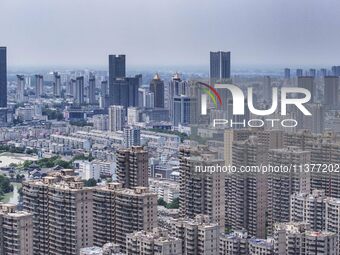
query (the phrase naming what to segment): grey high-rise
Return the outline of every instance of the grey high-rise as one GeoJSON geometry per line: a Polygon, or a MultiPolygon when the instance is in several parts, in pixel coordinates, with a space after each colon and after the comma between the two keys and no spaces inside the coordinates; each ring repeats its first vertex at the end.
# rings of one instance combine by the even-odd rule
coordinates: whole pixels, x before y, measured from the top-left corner
{"type": "Polygon", "coordinates": [[[0,108],[4,108],[7,107],[7,58],[6,47],[0,47],[0,108]]]}
{"type": "Polygon", "coordinates": [[[231,64],[230,65],[231,59],[231,53],[229,52],[217,51],[219,52],[210,52],[210,82],[212,83],[218,81],[216,80],[221,80],[230,79],[230,74],[231,74],[230,70],[231,64]]]}
{"type": "Polygon", "coordinates": [[[150,84],[150,91],[154,93],[154,107],[159,108],[164,108],[164,81],[162,80],[161,79],[158,73],[157,73],[151,81],[150,84]]]}
{"type": "Polygon", "coordinates": [[[114,81],[118,78],[125,78],[126,76],[126,66],[125,55],[117,55],[119,56],[113,55],[109,55],[109,97],[110,95],[111,104],[117,104],[117,102],[114,102],[115,100],[114,96],[116,91],[114,81]]]}

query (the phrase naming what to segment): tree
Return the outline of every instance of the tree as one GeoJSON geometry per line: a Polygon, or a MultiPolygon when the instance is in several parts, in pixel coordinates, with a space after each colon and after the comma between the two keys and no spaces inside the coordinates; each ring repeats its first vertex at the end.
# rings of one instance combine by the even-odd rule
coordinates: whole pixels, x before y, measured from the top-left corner
{"type": "Polygon", "coordinates": [[[84,182],[84,186],[87,187],[93,187],[97,185],[97,181],[93,178],[92,178],[88,180],[85,180],[84,182]]]}
{"type": "Polygon", "coordinates": [[[158,205],[161,206],[167,207],[167,203],[166,202],[163,198],[159,198],[158,201],[158,205]]]}
{"type": "Polygon", "coordinates": [[[179,207],[179,198],[176,198],[172,200],[172,202],[167,205],[167,208],[170,209],[178,209],[179,207]]]}

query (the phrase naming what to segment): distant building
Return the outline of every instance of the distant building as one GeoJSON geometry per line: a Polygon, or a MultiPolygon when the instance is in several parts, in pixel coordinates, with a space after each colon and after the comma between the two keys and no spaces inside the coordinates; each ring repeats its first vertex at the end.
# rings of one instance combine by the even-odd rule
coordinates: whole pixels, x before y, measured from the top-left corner
{"type": "Polygon", "coordinates": [[[17,84],[16,97],[16,101],[17,103],[21,103],[25,101],[25,77],[22,75],[17,75],[17,84]]]}
{"type": "Polygon", "coordinates": [[[7,51],[6,47],[0,47],[0,108],[6,108],[7,106],[7,51]]]}
{"type": "Polygon", "coordinates": [[[43,94],[44,96],[44,80],[42,75],[37,74],[37,75],[34,76],[35,90],[35,94],[36,98],[40,98],[43,94]]]}
{"type": "Polygon", "coordinates": [[[84,77],[82,76],[76,78],[75,88],[75,92],[74,99],[76,100],[74,100],[76,104],[80,105],[84,104],[84,77]]]}
{"type": "Polygon", "coordinates": [[[119,105],[111,105],[109,108],[109,131],[118,131],[123,130],[123,128],[125,124],[125,110],[123,106],[119,105]]]}
{"type": "Polygon", "coordinates": [[[290,70],[289,68],[285,68],[284,71],[284,78],[286,79],[290,79],[291,75],[290,70]]]}
{"type": "Polygon", "coordinates": [[[161,79],[158,73],[157,73],[151,81],[150,84],[150,91],[154,93],[154,107],[159,108],[164,108],[164,81],[162,80],[161,79]]]}
{"type": "Polygon", "coordinates": [[[296,76],[299,77],[303,76],[303,69],[296,69],[296,76]]]}
{"type": "Polygon", "coordinates": [[[131,127],[127,127],[123,129],[124,134],[123,135],[123,145],[127,148],[129,148],[133,146],[137,146],[141,145],[140,130],[139,128],[131,127]]]}
{"type": "Polygon", "coordinates": [[[95,91],[96,87],[96,80],[94,75],[91,75],[89,79],[88,96],[88,103],[91,105],[97,104],[96,103],[95,91]]]}
{"type": "Polygon", "coordinates": [[[325,82],[324,89],[324,104],[328,106],[331,109],[336,109],[340,106],[339,99],[339,90],[340,86],[339,81],[339,77],[337,76],[325,76],[324,79],[324,84],[325,82]]]}
{"type": "Polygon", "coordinates": [[[220,81],[228,79],[230,79],[231,75],[231,70],[230,72],[231,66],[231,53],[229,52],[217,51],[219,52],[210,52],[210,83],[212,84],[216,82],[216,81],[220,81]]]}
{"type": "Polygon", "coordinates": [[[315,102],[316,98],[316,85],[313,76],[298,76],[298,87],[306,89],[311,93],[311,98],[310,102],[313,103],[315,102]]]}
{"type": "Polygon", "coordinates": [[[61,77],[58,72],[54,72],[53,75],[54,75],[53,88],[53,95],[56,97],[61,97],[62,88],[61,87],[61,77]]]}

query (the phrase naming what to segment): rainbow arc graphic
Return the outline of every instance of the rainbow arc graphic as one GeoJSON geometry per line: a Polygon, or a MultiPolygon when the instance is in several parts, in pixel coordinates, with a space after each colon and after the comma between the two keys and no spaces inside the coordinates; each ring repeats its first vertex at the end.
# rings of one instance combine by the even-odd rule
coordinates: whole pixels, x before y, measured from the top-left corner
{"type": "MultiPolygon", "coordinates": [[[[220,94],[217,92],[215,88],[205,83],[201,82],[197,82],[196,84],[204,86],[201,89],[205,94],[209,95],[217,110],[218,106],[216,99],[216,97],[219,103],[221,107],[222,106],[222,102],[220,94]]],[[[202,98],[202,114],[205,115],[206,113],[206,111],[207,103],[203,93],[202,98]]]]}

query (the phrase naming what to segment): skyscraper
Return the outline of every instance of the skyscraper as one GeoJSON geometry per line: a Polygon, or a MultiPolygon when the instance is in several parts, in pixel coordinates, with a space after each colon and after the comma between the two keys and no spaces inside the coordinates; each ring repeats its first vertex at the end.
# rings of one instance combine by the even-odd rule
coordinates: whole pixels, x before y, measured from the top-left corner
{"type": "Polygon", "coordinates": [[[118,78],[125,78],[126,76],[126,70],[125,55],[117,55],[119,56],[113,55],[109,55],[109,93],[111,104],[119,104],[119,95],[116,94],[119,93],[119,89],[117,89],[118,84],[113,82],[118,78]]]}
{"type": "Polygon", "coordinates": [[[298,87],[307,89],[311,94],[311,98],[310,103],[314,103],[316,99],[316,95],[315,97],[316,91],[316,85],[313,76],[298,76],[298,87]]]}
{"type": "Polygon", "coordinates": [[[88,100],[89,104],[94,105],[92,104],[96,104],[95,92],[96,80],[94,75],[91,75],[89,79],[89,87],[88,96],[89,96],[88,100]]]}
{"type": "Polygon", "coordinates": [[[176,126],[180,124],[183,125],[187,125],[196,123],[197,118],[196,113],[197,115],[197,107],[196,102],[198,101],[194,98],[193,98],[183,95],[179,96],[175,96],[173,100],[173,105],[174,103],[173,110],[173,118],[172,120],[174,125],[176,126]]]}
{"type": "Polygon", "coordinates": [[[35,77],[35,94],[36,98],[40,98],[44,93],[44,82],[43,77],[44,76],[36,74],[38,75],[33,76],[35,77]]]}
{"type": "Polygon", "coordinates": [[[290,69],[289,68],[285,68],[284,71],[284,78],[286,79],[290,79],[291,74],[290,73],[290,69]]]}
{"type": "Polygon", "coordinates": [[[6,108],[7,106],[7,52],[6,47],[0,47],[0,108],[6,108]]]}
{"type": "Polygon", "coordinates": [[[132,188],[140,186],[147,187],[148,185],[148,152],[140,146],[134,146],[127,149],[118,149],[116,153],[116,171],[118,182],[123,184],[123,188],[132,188]]]}
{"type": "Polygon", "coordinates": [[[125,123],[124,118],[125,120],[125,110],[123,106],[119,105],[111,105],[109,108],[109,131],[118,131],[123,130],[123,128],[125,123]]]}
{"type": "Polygon", "coordinates": [[[219,52],[210,52],[210,83],[212,84],[216,82],[216,81],[230,79],[231,75],[231,70],[230,72],[231,64],[231,53],[229,52],[217,51],[219,52]]]}
{"type": "Polygon", "coordinates": [[[159,108],[164,108],[164,81],[162,80],[161,79],[158,73],[157,73],[151,81],[150,84],[150,91],[154,93],[154,107],[159,108]]]}
{"type": "Polygon", "coordinates": [[[20,103],[24,102],[25,90],[25,77],[22,75],[17,75],[17,85],[16,96],[16,100],[19,104],[20,103]]]}
{"type": "Polygon", "coordinates": [[[324,104],[328,106],[330,109],[334,109],[338,106],[340,106],[339,99],[339,88],[340,86],[339,81],[339,77],[337,76],[325,76],[324,79],[324,84],[325,82],[324,89],[324,104]]]}
{"type": "Polygon", "coordinates": [[[138,90],[140,81],[140,77],[138,76],[134,76],[136,77],[132,77],[120,78],[114,79],[110,85],[109,91],[109,95],[111,102],[112,105],[122,105],[126,108],[130,107],[131,106],[138,106],[138,90]]]}
{"type": "Polygon", "coordinates": [[[53,75],[54,75],[53,88],[53,95],[56,97],[60,97],[61,95],[61,77],[58,72],[54,72],[53,75]]]}
{"type": "Polygon", "coordinates": [[[84,103],[84,77],[82,76],[76,78],[75,89],[75,91],[74,100],[76,104],[80,105],[84,103]]]}
{"type": "Polygon", "coordinates": [[[296,69],[296,76],[299,77],[303,76],[303,69],[296,69]]]}

